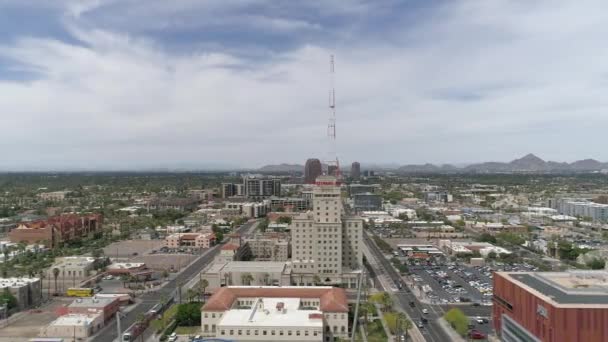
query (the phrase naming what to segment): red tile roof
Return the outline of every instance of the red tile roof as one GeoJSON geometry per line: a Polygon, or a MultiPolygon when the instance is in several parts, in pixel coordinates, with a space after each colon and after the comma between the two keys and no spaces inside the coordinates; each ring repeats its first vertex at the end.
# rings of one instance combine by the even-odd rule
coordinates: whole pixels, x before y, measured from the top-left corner
{"type": "Polygon", "coordinates": [[[308,288],[304,287],[245,287],[223,287],[216,291],[202,308],[203,311],[222,311],[229,310],[236,298],[249,297],[288,298],[320,298],[320,310],[326,312],[348,312],[348,304],[345,290],[340,288],[320,287],[312,287],[308,288]]]}

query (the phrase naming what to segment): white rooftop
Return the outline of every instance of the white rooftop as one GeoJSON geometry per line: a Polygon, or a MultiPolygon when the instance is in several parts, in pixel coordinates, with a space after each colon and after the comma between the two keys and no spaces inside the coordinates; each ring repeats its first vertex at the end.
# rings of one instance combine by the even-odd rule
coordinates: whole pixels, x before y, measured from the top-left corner
{"type": "Polygon", "coordinates": [[[90,325],[97,317],[103,313],[98,313],[93,315],[77,314],[71,314],[60,316],[54,321],[49,324],[52,326],[78,326],[76,325],[86,326],[90,325]]]}
{"type": "Polygon", "coordinates": [[[262,327],[298,327],[317,328],[322,329],[323,325],[323,319],[310,318],[311,314],[323,315],[320,310],[299,310],[300,302],[300,298],[252,298],[254,305],[248,309],[232,309],[225,312],[219,324],[221,326],[239,326],[262,327]],[[284,310],[277,310],[277,303],[284,303],[284,310]]]}
{"type": "Polygon", "coordinates": [[[117,263],[115,262],[106,267],[108,268],[106,269],[126,269],[137,268],[141,267],[145,265],[145,263],[117,263]]]}

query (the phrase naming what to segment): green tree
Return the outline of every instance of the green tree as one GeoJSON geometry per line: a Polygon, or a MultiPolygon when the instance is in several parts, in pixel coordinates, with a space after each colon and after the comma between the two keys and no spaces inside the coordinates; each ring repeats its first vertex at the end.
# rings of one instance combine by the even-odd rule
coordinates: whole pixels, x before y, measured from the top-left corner
{"type": "Polygon", "coordinates": [[[495,244],[497,243],[497,238],[492,235],[488,233],[483,233],[476,239],[480,242],[485,242],[495,244]]]}
{"type": "Polygon", "coordinates": [[[587,262],[586,265],[592,269],[595,270],[604,269],[605,267],[606,261],[599,258],[593,258],[593,259],[587,262]]]}
{"type": "Polygon", "coordinates": [[[0,295],[0,303],[5,304],[6,304],[9,310],[14,308],[17,307],[18,302],[14,295],[9,291],[8,287],[5,287],[3,291],[0,295]]]}
{"type": "Polygon", "coordinates": [[[199,295],[197,291],[191,288],[189,290],[188,288],[186,295],[188,302],[192,302],[199,295]]]}
{"type": "Polygon", "coordinates": [[[467,317],[460,309],[456,308],[451,308],[444,316],[445,320],[462,336],[465,336],[468,330],[469,321],[467,317]]]}
{"type": "Polygon", "coordinates": [[[181,304],[178,307],[175,319],[179,326],[200,326],[201,318],[201,308],[202,304],[198,302],[193,302],[189,303],[181,304]]]}

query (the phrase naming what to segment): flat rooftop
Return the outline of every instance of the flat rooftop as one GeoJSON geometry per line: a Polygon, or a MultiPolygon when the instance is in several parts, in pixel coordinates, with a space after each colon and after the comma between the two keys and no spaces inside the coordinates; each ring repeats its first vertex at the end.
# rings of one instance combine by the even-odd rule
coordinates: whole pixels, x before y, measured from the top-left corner
{"type": "Polygon", "coordinates": [[[82,326],[87,326],[91,324],[96,319],[98,315],[102,315],[100,313],[93,315],[75,314],[71,314],[60,316],[54,321],[49,324],[55,326],[73,326],[77,325],[82,326]]]}
{"type": "Polygon", "coordinates": [[[68,307],[83,307],[87,308],[89,307],[102,308],[110,304],[116,300],[116,298],[100,297],[85,297],[81,298],[76,298],[68,307]]]}
{"type": "Polygon", "coordinates": [[[260,261],[231,261],[233,262],[221,263],[216,263],[211,266],[207,271],[207,273],[227,272],[242,273],[248,272],[249,273],[282,273],[286,268],[286,262],[260,261]]]}
{"type": "Polygon", "coordinates": [[[241,326],[264,327],[298,327],[317,328],[322,329],[323,325],[323,319],[315,318],[315,315],[322,315],[322,312],[318,310],[299,310],[300,302],[300,298],[272,298],[262,297],[253,299],[254,305],[246,309],[234,309],[226,311],[219,324],[221,326],[241,326]],[[284,310],[279,310],[276,305],[283,303],[284,310]]]}
{"type": "Polygon", "coordinates": [[[559,305],[593,305],[608,306],[608,272],[603,270],[598,271],[577,271],[555,272],[524,272],[520,273],[500,272],[497,273],[512,279],[521,284],[523,288],[534,291],[542,297],[559,305]]]}

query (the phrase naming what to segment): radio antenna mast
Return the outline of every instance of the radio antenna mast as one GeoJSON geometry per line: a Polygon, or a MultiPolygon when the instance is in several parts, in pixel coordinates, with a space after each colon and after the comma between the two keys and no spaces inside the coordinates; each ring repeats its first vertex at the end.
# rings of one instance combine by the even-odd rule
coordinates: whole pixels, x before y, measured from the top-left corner
{"type": "Polygon", "coordinates": [[[333,175],[340,180],[341,176],[341,172],[337,155],[336,146],[336,117],[335,82],[335,65],[334,56],[333,53],[330,57],[330,79],[329,102],[330,115],[327,130],[329,146],[328,174],[329,175],[333,175]]]}

